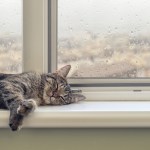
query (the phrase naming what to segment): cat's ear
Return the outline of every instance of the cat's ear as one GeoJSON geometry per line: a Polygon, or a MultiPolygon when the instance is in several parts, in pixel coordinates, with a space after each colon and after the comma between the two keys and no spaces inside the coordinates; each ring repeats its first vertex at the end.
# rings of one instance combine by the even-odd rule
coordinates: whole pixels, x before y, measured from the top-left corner
{"type": "Polygon", "coordinates": [[[86,97],[80,94],[72,94],[71,98],[73,99],[71,100],[73,103],[76,102],[81,101],[86,99],[86,97]]]}
{"type": "Polygon", "coordinates": [[[56,71],[56,73],[57,73],[63,77],[66,78],[71,68],[71,65],[67,65],[63,67],[56,71]]]}

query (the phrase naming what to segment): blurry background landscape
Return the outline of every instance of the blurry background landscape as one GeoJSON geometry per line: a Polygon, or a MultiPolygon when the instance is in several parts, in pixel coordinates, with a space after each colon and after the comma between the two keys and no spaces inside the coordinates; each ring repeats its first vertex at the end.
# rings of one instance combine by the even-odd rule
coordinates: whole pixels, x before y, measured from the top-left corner
{"type": "Polygon", "coordinates": [[[108,78],[127,78],[150,77],[150,62],[149,64],[150,56],[150,18],[148,14],[150,13],[150,1],[146,0],[131,0],[133,1],[125,0],[75,0],[58,0],[58,59],[57,57],[58,64],[58,68],[66,64],[72,64],[72,69],[69,77],[85,77],[108,78]]]}
{"type": "Polygon", "coordinates": [[[12,36],[6,37],[2,36],[4,37],[0,37],[0,72],[3,73],[20,73],[22,70],[22,37],[12,36]]]}
{"type": "Polygon", "coordinates": [[[115,34],[101,37],[93,34],[89,32],[85,36],[84,34],[85,39],[78,37],[59,39],[59,43],[58,48],[59,49],[58,56],[58,65],[59,67],[63,66],[67,64],[72,64],[72,70],[70,76],[73,77],[94,77],[124,78],[146,77],[150,77],[150,35],[143,35],[131,37],[127,34],[115,34]]]}

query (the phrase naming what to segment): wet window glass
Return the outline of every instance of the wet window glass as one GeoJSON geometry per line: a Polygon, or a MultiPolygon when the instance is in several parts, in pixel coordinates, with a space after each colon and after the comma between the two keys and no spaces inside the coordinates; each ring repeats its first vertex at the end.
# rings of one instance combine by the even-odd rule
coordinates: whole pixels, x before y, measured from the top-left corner
{"type": "Polygon", "coordinates": [[[22,2],[23,4],[22,0],[0,0],[0,72],[5,73],[18,73],[22,71],[22,45],[23,47],[22,40],[22,2]]]}
{"type": "Polygon", "coordinates": [[[150,20],[149,14],[150,12],[150,1],[146,0],[58,0],[58,29],[57,64],[58,68],[67,64],[72,64],[72,69],[69,77],[76,78],[84,77],[103,78],[145,78],[150,77],[150,20]]]}

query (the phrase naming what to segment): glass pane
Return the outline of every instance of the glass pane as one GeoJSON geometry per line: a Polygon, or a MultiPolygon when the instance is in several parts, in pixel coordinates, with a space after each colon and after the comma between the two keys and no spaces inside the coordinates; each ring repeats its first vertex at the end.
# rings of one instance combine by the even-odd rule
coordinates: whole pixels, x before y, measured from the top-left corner
{"type": "Polygon", "coordinates": [[[22,29],[22,0],[0,0],[0,72],[7,73],[18,73],[22,71],[22,29]]]}
{"type": "Polygon", "coordinates": [[[72,70],[69,77],[85,77],[108,78],[142,78],[150,77],[150,16],[149,18],[150,10],[150,0],[84,0],[58,0],[58,51],[57,66],[60,67],[66,64],[72,64],[72,70]]]}

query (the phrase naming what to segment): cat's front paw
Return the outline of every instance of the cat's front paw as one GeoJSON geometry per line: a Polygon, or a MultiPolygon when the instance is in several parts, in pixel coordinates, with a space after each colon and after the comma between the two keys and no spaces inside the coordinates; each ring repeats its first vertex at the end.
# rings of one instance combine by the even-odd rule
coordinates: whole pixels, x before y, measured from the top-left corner
{"type": "Polygon", "coordinates": [[[12,115],[10,115],[9,125],[12,131],[19,131],[22,127],[23,119],[24,117],[22,115],[14,114],[12,115]]]}
{"type": "Polygon", "coordinates": [[[31,99],[29,100],[25,100],[21,101],[21,102],[17,110],[17,114],[24,116],[26,116],[31,112],[33,112],[36,108],[37,106],[35,101],[31,99]]]}

